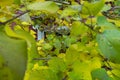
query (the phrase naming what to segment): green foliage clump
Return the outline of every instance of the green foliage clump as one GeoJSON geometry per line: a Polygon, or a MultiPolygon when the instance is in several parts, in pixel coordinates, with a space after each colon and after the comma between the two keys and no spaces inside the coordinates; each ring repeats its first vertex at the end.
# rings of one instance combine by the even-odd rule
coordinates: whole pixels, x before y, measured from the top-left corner
{"type": "Polygon", "coordinates": [[[0,80],[120,80],[120,54],[119,56],[120,51],[119,46],[120,48],[120,30],[119,32],[120,23],[119,19],[120,17],[119,13],[120,9],[119,0],[108,0],[110,1],[102,0],[33,0],[35,1],[29,0],[13,0],[7,1],[1,0],[0,5],[0,63],[0,80]]]}

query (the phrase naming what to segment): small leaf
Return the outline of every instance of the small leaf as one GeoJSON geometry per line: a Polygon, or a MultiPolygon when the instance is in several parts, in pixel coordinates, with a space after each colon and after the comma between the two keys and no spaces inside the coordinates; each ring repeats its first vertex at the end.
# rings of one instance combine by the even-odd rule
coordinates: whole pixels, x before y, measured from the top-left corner
{"type": "Polygon", "coordinates": [[[31,4],[27,6],[29,8],[27,9],[34,10],[47,11],[51,13],[55,13],[59,8],[54,2],[50,1],[46,1],[44,2],[36,2],[31,4]]]}
{"type": "Polygon", "coordinates": [[[52,47],[49,43],[45,43],[43,47],[44,50],[51,50],[52,48],[52,47]]]}
{"type": "Polygon", "coordinates": [[[21,4],[21,0],[14,0],[14,3],[20,5],[21,4]]]}
{"type": "Polygon", "coordinates": [[[61,15],[61,18],[69,16],[73,16],[73,15],[77,14],[78,11],[71,8],[68,8],[64,9],[61,15]]]}
{"type": "Polygon", "coordinates": [[[58,71],[64,72],[66,69],[66,65],[64,61],[63,60],[63,59],[55,57],[51,59],[48,63],[51,70],[53,70],[53,72],[60,72],[58,71]]]}
{"type": "Polygon", "coordinates": [[[74,21],[76,22],[73,22],[71,30],[71,35],[74,36],[78,36],[84,33],[85,33],[85,32],[87,29],[87,27],[83,24],[78,21],[74,21]]]}
{"type": "Polygon", "coordinates": [[[66,56],[65,56],[67,64],[70,65],[74,63],[79,57],[80,52],[79,54],[78,49],[78,45],[76,44],[71,45],[69,48],[68,48],[66,52],[66,56]]]}
{"type": "MultiPolygon", "coordinates": [[[[71,74],[68,75],[72,77],[71,78],[77,77],[77,79],[75,80],[92,80],[91,73],[91,71],[97,68],[100,68],[101,67],[101,63],[99,59],[100,58],[94,57],[94,58],[88,61],[81,62],[81,61],[77,59],[77,61],[76,59],[72,66],[72,70],[73,69],[71,74]],[[75,74],[72,76],[70,75],[75,74]]],[[[73,78],[73,80],[74,80],[74,79],[73,78]]]]}
{"type": "Polygon", "coordinates": [[[94,16],[103,8],[105,0],[101,0],[99,1],[98,1],[94,3],[92,3],[84,2],[82,9],[82,14],[84,14],[94,16]]]}
{"type": "Polygon", "coordinates": [[[59,39],[55,39],[53,44],[55,47],[56,48],[60,50],[62,45],[61,44],[61,43],[59,39]]]}

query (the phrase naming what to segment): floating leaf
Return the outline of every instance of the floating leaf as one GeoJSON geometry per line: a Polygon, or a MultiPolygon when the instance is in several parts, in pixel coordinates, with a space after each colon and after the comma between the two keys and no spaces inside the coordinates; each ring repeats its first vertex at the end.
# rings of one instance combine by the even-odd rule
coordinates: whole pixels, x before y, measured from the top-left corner
{"type": "Polygon", "coordinates": [[[50,1],[46,1],[44,2],[36,2],[31,4],[27,6],[29,8],[27,9],[34,10],[47,11],[51,13],[55,13],[59,8],[54,2],[50,1]]]}

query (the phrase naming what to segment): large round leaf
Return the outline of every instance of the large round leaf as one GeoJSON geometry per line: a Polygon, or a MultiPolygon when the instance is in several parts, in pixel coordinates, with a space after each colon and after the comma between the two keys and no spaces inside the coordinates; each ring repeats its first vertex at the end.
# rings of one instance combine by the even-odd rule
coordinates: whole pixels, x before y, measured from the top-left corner
{"type": "Polygon", "coordinates": [[[116,63],[120,63],[120,31],[119,31],[115,29],[111,30],[105,30],[102,34],[98,34],[97,37],[98,44],[103,56],[111,61],[116,63]]]}
{"type": "Polygon", "coordinates": [[[0,80],[1,79],[2,80],[8,80],[8,77],[11,75],[12,72],[13,79],[9,79],[10,80],[23,80],[25,71],[26,70],[27,58],[27,44],[25,40],[16,39],[8,37],[5,33],[6,32],[0,31],[0,56],[2,56],[5,61],[4,63],[5,67],[4,65],[2,70],[0,70],[1,75],[5,74],[3,73],[6,72],[6,78],[5,76],[1,76],[0,80]]]}
{"type": "Polygon", "coordinates": [[[98,1],[94,3],[84,2],[82,9],[81,13],[82,12],[84,14],[89,15],[93,15],[94,16],[98,13],[99,13],[102,8],[103,8],[105,0],[102,0],[98,1]]]}

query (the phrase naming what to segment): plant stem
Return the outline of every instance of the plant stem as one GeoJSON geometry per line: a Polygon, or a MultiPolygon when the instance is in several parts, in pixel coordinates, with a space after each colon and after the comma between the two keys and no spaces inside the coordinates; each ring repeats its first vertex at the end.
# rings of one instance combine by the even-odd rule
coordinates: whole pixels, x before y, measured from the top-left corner
{"type": "Polygon", "coordinates": [[[0,25],[4,25],[8,23],[21,16],[31,11],[28,10],[26,11],[21,14],[10,19],[4,22],[0,22],[0,25]]]}

